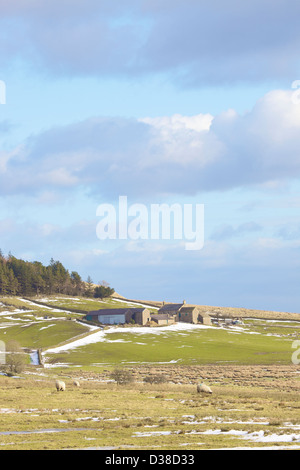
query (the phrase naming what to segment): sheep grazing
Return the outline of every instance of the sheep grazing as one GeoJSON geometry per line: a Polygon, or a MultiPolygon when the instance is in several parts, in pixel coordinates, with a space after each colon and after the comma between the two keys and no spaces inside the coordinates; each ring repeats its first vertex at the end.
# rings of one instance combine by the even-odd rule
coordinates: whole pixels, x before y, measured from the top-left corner
{"type": "Polygon", "coordinates": [[[212,391],[209,386],[208,386],[204,384],[197,384],[197,392],[200,393],[212,394],[212,391]]]}
{"type": "Polygon", "coordinates": [[[74,379],[73,384],[74,386],[79,387],[80,387],[80,385],[79,381],[75,380],[74,379]]]}
{"type": "Polygon", "coordinates": [[[57,391],[65,391],[66,387],[64,382],[59,380],[56,380],[56,387],[57,391]]]}

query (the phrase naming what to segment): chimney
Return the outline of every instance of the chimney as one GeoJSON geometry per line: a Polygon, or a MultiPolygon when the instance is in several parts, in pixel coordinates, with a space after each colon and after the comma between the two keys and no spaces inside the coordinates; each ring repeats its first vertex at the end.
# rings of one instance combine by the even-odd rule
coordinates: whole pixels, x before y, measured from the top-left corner
{"type": "Polygon", "coordinates": [[[186,304],[186,302],[187,301],[183,300],[183,304],[186,304]]]}

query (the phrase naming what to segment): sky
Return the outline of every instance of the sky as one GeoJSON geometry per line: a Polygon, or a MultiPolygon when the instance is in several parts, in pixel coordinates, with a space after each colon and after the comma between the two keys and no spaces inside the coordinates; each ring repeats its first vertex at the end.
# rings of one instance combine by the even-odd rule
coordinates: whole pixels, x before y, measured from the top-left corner
{"type": "MultiPolygon", "coordinates": [[[[296,0],[257,0],[242,2],[234,0],[126,0],[0,0],[0,248],[5,255],[10,253],[19,258],[49,264],[51,258],[61,261],[69,271],[77,271],[85,281],[90,276],[95,283],[107,282],[120,294],[130,299],[180,301],[211,306],[227,306],[281,311],[300,312],[299,270],[300,266],[300,33],[299,25],[300,5],[296,0]],[[164,204],[182,210],[189,205],[192,212],[190,221],[197,233],[196,206],[204,206],[204,217],[201,221],[204,237],[201,249],[187,250],[184,230],[181,238],[173,236],[172,225],[169,237],[151,237],[151,207],[164,204]],[[99,222],[105,222],[108,231],[111,220],[98,207],[114,209],[117,237],[99,237],[99,222]],[[120,197],[126,197],[128,205],[126,237],[120,237],[120,226],[124,230],[120,217],[120,197]],[[149,235],[141,237],[141,228],[148,222],[149,235]]],[[[167,219],[160,219],[160,230],[167,219]]]]}

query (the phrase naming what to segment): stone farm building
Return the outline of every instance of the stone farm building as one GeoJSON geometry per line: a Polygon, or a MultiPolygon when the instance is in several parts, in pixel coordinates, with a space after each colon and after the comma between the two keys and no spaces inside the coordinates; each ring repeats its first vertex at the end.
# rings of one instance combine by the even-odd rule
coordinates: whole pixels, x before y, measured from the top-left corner
{"type": "Polygon", "coordinates": [[[117,324],[134,323],[142,325],[146,325],[151,319],[150,311],[146,308],[118,308],[116,309],[102,309],[88,312],[85,316],[84,319],[88,321],[97,322],[104,324],[108,324],[112,325],[117,324]]]}
{"type": "Polygon", "coordinates": [[[211,325],[211,319],[209,315],[200,311],[196,305],[189,305],[184,301],[180,304],[176,304],[168,303],[163,305],[156,314],[151,314],[147,308],[132,308],[102,309],[88,312],[83,319],[97,323],[113,325],[116,324],[122,324],[135,323],[143,326],[149,324],[150,320],[160,326],[165,325],[170,325],[176,322],[183,322],[196,324],[199,323],[206,325],[211,325]]]}
{"type": "Polygon", "coordinates": [[[152,314],[151,316],[151,320],[157,323],[157,325],[161,326],[166,325],[170,325],[175,323],[176,321],[176,319],[174,315],[170,315],[165,313],[158,313],[156,314],[152,314]]]}
{"type": "Polygon", "coordinates": [[[199,323],[206,325],[211,325],[211,317],[207,313],[201,312],[197,305],[193,305],[187,304],[184,300],[182,304],[176,304],[168,303],[163,305],[158,311],[158,315],[164,315],[168,314],[169,316],[173,316],[175,322],[184,322],[196,324],[199,323]]]}

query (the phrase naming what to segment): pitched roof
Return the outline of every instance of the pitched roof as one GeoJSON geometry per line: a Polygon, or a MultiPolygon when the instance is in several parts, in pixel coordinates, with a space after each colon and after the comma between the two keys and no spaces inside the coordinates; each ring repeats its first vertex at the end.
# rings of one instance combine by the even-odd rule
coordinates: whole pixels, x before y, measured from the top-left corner
{"type": "Polygon", "coordinates": [[[142,312],[145,310],[149,310],[148,309],[144,307],[140,308],[131,308],[131,307],[128,309],[126,310],[129,310],[135,313],[142,312]]]}
{"type": "Polygon", "coordinates": [[[195,310],[193,309],[197,309],[197,307],[193,305],[186,305],[186,304],[180,308],[180,312],[189,312],[195,310]]]}
{"type": "Polygon", "coordinates": [[[147,309],[143,308],[121,308],[111,309],[107,308],[109,309],[101,309],[93,311],[90,311],[86,314],[89,315],[101,316],[108,315],[119,315],[124,314],[129,311],[130,311],[133,313],[143,312],[143,311],[147,309]]]}
{"type": "Polygon", "coordinates": [[[182,304],[168,303],[170,304],[166,304],[162,306],[159,310],[160,311],[178,310],[185,304],[180,303],[182,304]]]}
{"type": "Polygon", "coordinates": [[[167,314],[152,314],[151,317],[151,319],[160,320],[166,320],[172,318],[173,318],[173,317],[167,314]]]}
{"type": "Polygon", "coordinates": [[[119,308],[115,309],[101,309],[93,311],[90,311],[86,314],[89,315],[111,315],[124,314],[130,309],[126,308],[119,308]]]}

